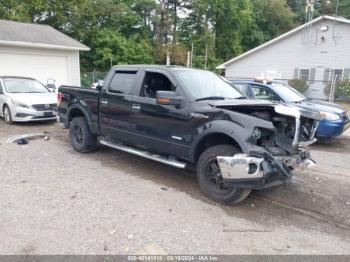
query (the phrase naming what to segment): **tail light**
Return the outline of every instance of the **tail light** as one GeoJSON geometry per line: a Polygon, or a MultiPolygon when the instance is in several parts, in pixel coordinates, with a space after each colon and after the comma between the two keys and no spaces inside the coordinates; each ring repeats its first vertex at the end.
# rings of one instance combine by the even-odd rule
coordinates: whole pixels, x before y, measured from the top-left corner
{"type": "Polygon", "coordinates": [[[57,104],[61,104],[59,103],[61,102],[63,97],[64,97],[64,94],[59,92],[57,94],[57,104]]]}

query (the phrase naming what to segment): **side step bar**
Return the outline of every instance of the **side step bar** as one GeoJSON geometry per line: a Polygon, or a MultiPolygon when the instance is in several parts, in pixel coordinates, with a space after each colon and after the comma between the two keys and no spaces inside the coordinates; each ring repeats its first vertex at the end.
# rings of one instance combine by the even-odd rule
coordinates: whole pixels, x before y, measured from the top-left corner
{"type": "Polygon", "coordinates": [[[186,167],[186,163],[180,162],[175,159],[168,158],[164,156],[157,155],[146,151],[141,150],[121,144],[110,141],[108,141],[105,139],[100,139],[99,142],[103,145],[116,149],[129,153],[149,159],[165,164],[179,168],[183,169],[186,167]]]}

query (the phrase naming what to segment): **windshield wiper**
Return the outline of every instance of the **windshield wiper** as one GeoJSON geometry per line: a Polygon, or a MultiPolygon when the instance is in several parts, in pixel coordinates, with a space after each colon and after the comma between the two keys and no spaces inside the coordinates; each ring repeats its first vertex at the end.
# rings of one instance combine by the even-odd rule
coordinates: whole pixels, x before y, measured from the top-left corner
{"type": "Polygon", "coordinates": [[[207,96],[209,97],[205,97],[197,99],[195,101],[210,100],[223,100],[227,99],[225,97],[217,96],[207,96]]]}

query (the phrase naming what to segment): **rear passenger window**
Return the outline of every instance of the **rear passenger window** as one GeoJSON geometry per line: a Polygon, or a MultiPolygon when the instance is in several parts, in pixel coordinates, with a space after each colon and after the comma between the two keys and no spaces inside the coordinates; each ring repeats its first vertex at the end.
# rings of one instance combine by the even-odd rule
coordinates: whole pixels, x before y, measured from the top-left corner
{"type": "Polygon", "coordinates": [[[3,88],[1,82],[0,83],[0,94],[1,94],[5,93],[3,92],[3,88]]]}
{"type": "Polygon", "coordinates": [[[109,91],[114,93],[123,94],[130,94],[131,91],[134,85],[135,85],[137,73],[136,71],[128,71],[126,72],[116,72],[112,79],[109,87],[109,91]]]}

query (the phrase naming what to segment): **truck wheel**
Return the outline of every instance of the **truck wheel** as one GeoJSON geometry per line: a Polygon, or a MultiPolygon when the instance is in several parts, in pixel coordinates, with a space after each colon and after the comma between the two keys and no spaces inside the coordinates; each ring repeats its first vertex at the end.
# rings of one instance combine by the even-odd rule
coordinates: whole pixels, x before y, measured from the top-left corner
{"type": "Polygon", "coordinates": [[[92,151],[96,149],[97,141],[97,137],[91,133],[85,118],[83,117],[74,117],[70,124],[69,133],[70,142],[74,150],[78,151],[79,152],[83,152],[83,153],[92,151]]]}
{"type": "Polygon", "coordinates": [[[6,104],[3,109],[3,113],[4,119],[7,124],[11,124],[13,123],[12,118],[11,112],[9,107],[6,104]]]}
{"type": "Polygon", "coordinates": [[[239,149],[233,146],[229,145],[217,145],[207,149],[201,154],[197,164],[197,178],[202,191],[210,198],[218,202],[228,205],[233,205],[238,203],[244,200],[250,194],[251,190],[249,189],[236,188],[228,187],[224,182],[222,178],[221,172],[216,158],[218,156],[232,156],[237,153],[239,153],[239,149]]]}

